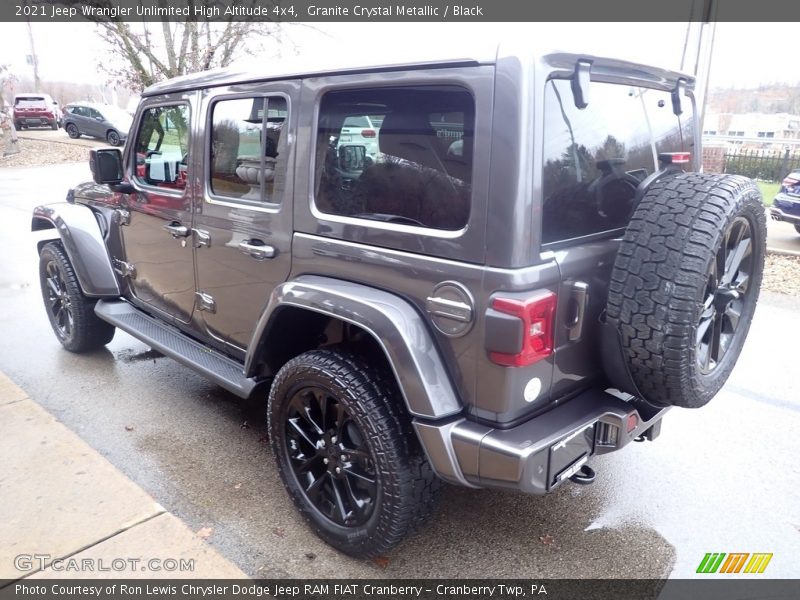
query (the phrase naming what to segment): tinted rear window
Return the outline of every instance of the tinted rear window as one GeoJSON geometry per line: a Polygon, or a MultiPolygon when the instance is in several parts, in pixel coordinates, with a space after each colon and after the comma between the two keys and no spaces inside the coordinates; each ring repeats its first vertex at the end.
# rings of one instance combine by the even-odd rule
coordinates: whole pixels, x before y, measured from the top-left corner
{"type": "Polygon", "coordinates": [[[466,225],[470,214],[474,120],[474,100],[469,92],[456,86],[411,86],[329,92],[323,97],[320,108],[316,146],[315,200],[318,208],[326,213],[370,220],[448,230],[458,230],[466,225]],[[353,131],[348,127],[364,127],[371,122],[373,127],[365,131],[353,131]]]}
{"type": "Polygon", "coordinates": [[[543,171],[543,243],[555,242],[624,228],[633,212],[636,188],[641,181],[657,169],[657,154],[664,152],[693,151],[692,108],[688,99],[683,102],[684,111],[680,119],[673,114],[670,93],[653,89],[592,82],[587,109],[576,109],[568,80],[551,80],[546,84],[543,171]]]}

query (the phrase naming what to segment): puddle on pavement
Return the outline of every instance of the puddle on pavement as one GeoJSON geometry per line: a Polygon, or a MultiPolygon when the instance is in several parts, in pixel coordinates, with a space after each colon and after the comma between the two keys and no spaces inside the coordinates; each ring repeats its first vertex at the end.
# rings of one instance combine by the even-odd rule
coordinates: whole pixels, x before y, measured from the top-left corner
{"type": "Polygon", "coordinates": [[[165,357],[164,355],[156,350],[150,349],[143,351],[138,351],[128,348],[114,353],[116,359],[126,363],[132,363],[152,360],[154,363],[156,359],[165,357]]]}

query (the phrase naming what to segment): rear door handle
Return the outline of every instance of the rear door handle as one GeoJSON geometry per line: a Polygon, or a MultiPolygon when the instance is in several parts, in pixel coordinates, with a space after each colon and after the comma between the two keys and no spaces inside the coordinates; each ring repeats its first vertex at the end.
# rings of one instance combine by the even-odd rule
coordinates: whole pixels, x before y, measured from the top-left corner
{"type": "Polygon", "coordinates": [[[274,258],[276,254],[276,249],[272,246],[265,244],[262,240],[256,239],[246,239],[239,243],[239,248],[241,252],[258,260],[262,260],[274,258]]]}
{"type": "Polygon", "coordinates": [[[163,225],[163,229],[171,234],[173,238],[179,238],[188,237],[190,230],[188,227],[182,225],[176,221],[163,225]]]}

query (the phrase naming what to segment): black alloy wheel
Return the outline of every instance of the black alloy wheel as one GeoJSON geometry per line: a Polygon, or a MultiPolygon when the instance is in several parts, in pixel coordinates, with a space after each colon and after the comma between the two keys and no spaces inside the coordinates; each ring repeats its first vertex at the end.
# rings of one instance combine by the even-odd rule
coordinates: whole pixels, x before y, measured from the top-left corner
{"type": "Polygon", "coordinates": [[[364,434],[355,422],[346,407],[334,396],[332,391],[318,386],[311,386],[298,390],[292,397],[285,423],[287,447],[294,474],[311,504],[322,514],[336,524],[346,526],[362,525],[366,523],[374,510],[378,495],[377,475],[373,458],[364,434]]]}
{"type": "Polygon", "coordinates": [[[268,414],[271,444],[281,478],[292,500],[318,536],[338,550],[355,557],[369,557],[384,554],[428,516],[440,486],[418,442],[396,382],[387,366],[349,348],[332,346],[307,352],[288,361],[278,372],[270,388],[268,414]]]}
{"type": "Polygon", "coordinates": [[[706,288],[706,295],[696,332],[697,349],[696,354],[698,365],[702,373],[708,374],[719,364],[732,344],[734,337],[741,331],[739,325],[749,289],[753,265],[753,247],[751,226],[745,217],[737,217],[729,226],[717,252],[716,259],[711,265],[706,288]]]}
{"type": "Polygon", "coordinates": [[[97,317],[94,310],[97,299],[87,297],[83,294],[73,267],[60,242],[54,241],[46,244],[41,248],[39,269],[41,292],[48,318],[56,336],[64,348],[72,352],[83,352],[102,347],[113,339],[115,327],[97,317]]]}

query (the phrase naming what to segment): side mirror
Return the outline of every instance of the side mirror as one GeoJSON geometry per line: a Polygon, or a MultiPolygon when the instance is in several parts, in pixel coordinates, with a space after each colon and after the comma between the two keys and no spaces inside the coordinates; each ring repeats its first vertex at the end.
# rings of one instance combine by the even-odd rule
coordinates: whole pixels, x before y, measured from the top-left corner
{"type": "Polygon", "coordinates": [[[124,173],[121,150],[114,148],[100,148],[90,150],[90,168],[93,175],[93,180],[99,184],[117,184],[122,181],[124,173]]]}

